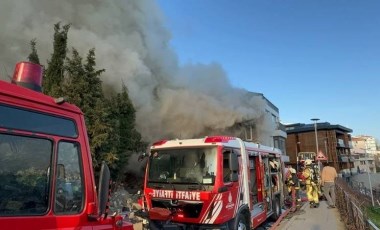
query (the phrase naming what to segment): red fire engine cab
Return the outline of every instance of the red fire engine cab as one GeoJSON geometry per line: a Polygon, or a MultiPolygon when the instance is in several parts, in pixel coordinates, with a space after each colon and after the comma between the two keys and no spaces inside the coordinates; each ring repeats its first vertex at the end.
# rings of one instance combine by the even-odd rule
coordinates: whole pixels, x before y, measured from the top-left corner
{"type": "Polygon", "coordinates": [[[283,203],[283,164],[281,160],[281,151],[275,148],[243,141],[237,137],[219,136],[211,136],[200,139],[172,140],[158,141],[151,146],[146,171],[144,186],[143,206],[147,211],[151,229],[248,229],[257,227],[269,218],[276,219],[280,216],[283,203]]]}
{"type": "Polygon", "coordinates": [[[42,66],[26,62],[21,62],[16,65],[14,76],[11,83],[0,81],[0,229],[122,229],[133,230],[133,225],[124,221],[120,215],[107,215],[107,205],[109,193],[109,185],[110,173],[106,164],[102,164],[97,195],[90,150],[83,113],[75,106],[68,103],[61,99],[55,99],[41,93],[42,66]]]}

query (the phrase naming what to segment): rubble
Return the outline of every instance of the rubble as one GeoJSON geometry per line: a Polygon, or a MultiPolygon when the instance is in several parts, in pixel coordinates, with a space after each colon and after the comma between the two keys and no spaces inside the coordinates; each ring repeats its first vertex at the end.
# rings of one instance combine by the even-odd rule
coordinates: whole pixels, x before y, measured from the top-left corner
{"type": "Polygon", "coordinates": [[[138,223],[143,221],[139,218],[140,217],[134,216],[134,211],[140,210],[142,208],[141,207],[138,203],[139,194],[132,194],[127,191],[123,184],[119,184],[121,185],[116,185],[112,192],[111,193],[110,202],[109,213],[111,214],[117,212],[117,213],[121,213],[123,217],[134,224],[138,223]]]}

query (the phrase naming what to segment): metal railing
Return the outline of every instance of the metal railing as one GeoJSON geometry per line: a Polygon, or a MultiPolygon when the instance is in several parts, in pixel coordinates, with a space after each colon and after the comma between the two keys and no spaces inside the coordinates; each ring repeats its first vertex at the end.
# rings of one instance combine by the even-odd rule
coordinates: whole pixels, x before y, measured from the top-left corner
{"type": "Polygon", "coordinates": [[[358,230],[368,230],[366,229],[380,230],[373,222],[369,220],[365,211],[367,207],[371,206],[371,198],[365,195],[361,192],[354,189],[343,179],[339,178],[336,183],[336,206],[338,207],[342,221],[345,223],[347,229],[349,230],[353,229],[358,230]]]}
{"type": "Polygon", "coordinates": [[[380,230],[380,228],[379,228],[370,220],[367,221],[369,225],[369,229],[374,230],[380,230]]]}
{"type": "MultiPolygon", "coordinates": [[[[362,182],[358,182],[354,181],[349,183],[350,187],[355,191],[360,193],[366,196],[371,197],[371,192],[369,188],[365,187],[364,183],[362,182]]],[[[380,189],[378,188],[372,188],[372,194],[375,202],[374,203],[375,206],[380,206],[380,189]]]]}

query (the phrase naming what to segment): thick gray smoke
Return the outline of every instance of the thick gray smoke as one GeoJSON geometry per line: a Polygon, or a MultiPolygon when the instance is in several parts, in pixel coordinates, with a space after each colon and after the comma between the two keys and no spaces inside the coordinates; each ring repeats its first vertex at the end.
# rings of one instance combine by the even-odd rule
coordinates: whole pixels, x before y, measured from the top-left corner
{"type": "MultiPolygon", "coordinates": [[[[9,0],[2,0],[0,4],[0,43],[1,51],[0,55],[1,73],[2,77],[12,74],[14,65],[18,61],[25,60],[30,52],[29,43],[30,39],[37,38],[37,50],[44,65],[52,52],[53,25],[59,21],[62,25],[71,23],[69,34],[69,47],[75,46],[84,57],[89,49],[95,47],[97,58],[98,68],[105,68],[107,72],[103,76],[103,81],[119,91],[122,80],[127,86],[132,100],[137,110],[137,123],[138,129],[146,140],[177,137],[186,138],[215,134],[222,131],[238,122],[260,118],[264,113],[264,102],[259,98],[246,100],[246,90],[233,88],[221,66],[215,63],[211,64],[189,64],[185,66],[178,66],[176,55],[169,45],[171,34],[165,27],[165,22],[161,11],[154,0],[114,0],[110,1],[98,0],[25,0],[21,1],[9,0]]],[[[264,122],[258,130],[265,130],[264,122]]]]}

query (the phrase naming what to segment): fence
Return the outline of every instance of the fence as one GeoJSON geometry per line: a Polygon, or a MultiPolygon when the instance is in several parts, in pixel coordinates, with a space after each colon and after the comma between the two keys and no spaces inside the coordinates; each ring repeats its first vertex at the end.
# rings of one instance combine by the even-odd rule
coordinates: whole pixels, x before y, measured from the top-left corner
{"type": "Polygon", "coordinates": [[[363,191],[357,191],[347,184],[345,180],[339,178],[336,183],[336,204],[339,210],[342,221],[345,223],[347,229],[349,230],[353,229],[358,230],[365,230],[369,229],[378,230],[380,229],[368,219],[366,214],[364,211],[366,207],[371,206],[371,198],[367,196],[363,196],[363,191]]]}
{"type": "MultiPolygon", "coordinates": [[[[365,182],[359,182],[353,181],[349,183],[350,187],[355,191],[368,197],[371,197],[371,193],[370,189],[365,186],[364,183],[365,182]]],[[[372,188],[372,193],[374,201],[374,205],[376,206],[380,206],[380,190],[377,186],[377,188],[372,188]]]]}

